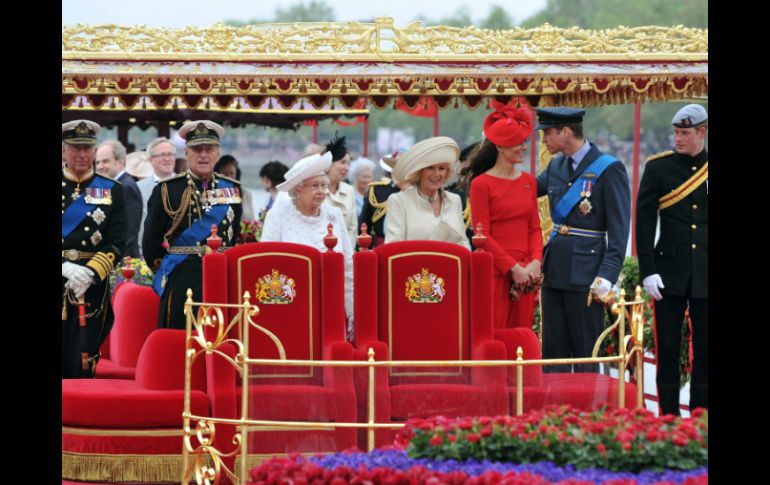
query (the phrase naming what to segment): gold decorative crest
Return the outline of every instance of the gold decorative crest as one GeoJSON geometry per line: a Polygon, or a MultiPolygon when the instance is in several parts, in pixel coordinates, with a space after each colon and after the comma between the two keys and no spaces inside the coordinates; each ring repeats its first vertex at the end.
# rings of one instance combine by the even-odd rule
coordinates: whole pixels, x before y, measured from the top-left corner
{"type": "Polygon", "coordinates": [[[405,283],[405,296],[411,303],[438,303],[442,301],[446,293],[444,279],[432,273],[426,268],[422,268],[421,272],[408,277],[405,283]]]}
{"type": "Polygon", "coordinates": [[[292,303],[296,296],[295,282],[294,279],[282,274],[277,270],[273,269],[271,274],[259,278],[256,284],[256,293],[257,299],[260,304],[288,304],[292,303]]]}

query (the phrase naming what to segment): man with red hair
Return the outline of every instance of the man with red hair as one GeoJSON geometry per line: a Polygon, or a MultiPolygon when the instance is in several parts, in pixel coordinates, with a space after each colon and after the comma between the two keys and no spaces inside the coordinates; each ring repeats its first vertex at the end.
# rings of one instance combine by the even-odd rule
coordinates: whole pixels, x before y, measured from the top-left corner
{"type": "MultiPolygon", "coordinates": [[[[604,302],[618,278],[625,257],[630,227],[630,185],[625,165],[614,157],[603,153],[585,139],[582,126],[583,110],[560,107],[537,109],[539,125],[535,128],[544,130],[542,139],[551,155],[557,154],[537,179],[538,196],[548,195],[554,227],[544,251],[544,279],[542,292],[543,342],[542,354],[544,358],[573,358],[590,357],[596,340],[604,327],[604,302]]],[[[596,372],[599,367],[595,364],[570,366],[546,366],[545,372],[596,372]]]]}

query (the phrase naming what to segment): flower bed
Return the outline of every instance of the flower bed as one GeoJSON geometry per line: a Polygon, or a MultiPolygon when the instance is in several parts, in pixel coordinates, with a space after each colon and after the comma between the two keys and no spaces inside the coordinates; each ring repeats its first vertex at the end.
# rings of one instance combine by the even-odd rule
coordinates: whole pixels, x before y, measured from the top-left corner
{"type": "Polygon", "coordinates": [[[666,484],[708,484],[707,452],[708,430],[707,413],[695,410],[693,419],[682,419],[671,416],[657,417],[645,410],[579,411],[566,406],[553,406],[517,417],[511,416],[449,419],[441,417],[409,421],[397,438],[395,446],[367,453],[355,451],[311,458],[295,456],[270,460],[251,470],[253,484],[294,483],[352,483],[395,484],[437,483],[458,484],[537,484],[556,483],[564,485],[593,484],[619,485],[666,484]]]}
{"type": "Polygon", "coordinates": [[[511,416],[447,419],[440,416],[424,420],[410,420],[397,437],[397,443],[406,448],[410,457],[419,458],[467,460],[472,459],[516,463],[530,463],[549,461],[561,466],[572,464],[576,469],[599,468],[614,471],[638,472],[642,471],[689,470],[706,466],[708,461],[708,426],[707,413],[696,409],[691,420],[669,415],[658,417],[646,410],[617,409],[610,411],[580,411],[565,405],[551,406],[516,417],[511,416]]]}
{"type": "Polygon", "coordinates": [[[250,483],[256,485],[281,484],[387,484],[391,485],[434,484],[480,484],[536,485],[545,484],[574,485],[602,484],[607,485],[708,485],[708,469],[701,468],[688,471],[644,472],[636,474],[628,472],[613,472],[597,469],[576,470],[573,466],[560,467],[548,462],[520,465],[471,460],[461,462],[454,460],[438,461],[424,458],[418,459],[410,458],[403,450],[391,449],[379,449],[370,453],[348,452],[320,457],[308,458],[297,455],[286,458],[274,458],[252,469],[250,483]]]}

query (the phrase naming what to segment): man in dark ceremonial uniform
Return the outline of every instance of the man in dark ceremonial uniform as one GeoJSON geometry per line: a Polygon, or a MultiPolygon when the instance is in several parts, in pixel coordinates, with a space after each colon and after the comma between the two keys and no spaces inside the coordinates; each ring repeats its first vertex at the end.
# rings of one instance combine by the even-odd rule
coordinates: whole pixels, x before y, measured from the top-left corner
{"type": "Polygon", "coordinates": [[[211,234],[211,225],[216,225],[222,242],[221,251],[234,245],[239,234],[242,211],[240,185],[238,181],[214,173],[213,168],[220,157],[220,140],[225,130],[214,122],[204,120],[185,123],[178,133],[186,140],[185,155],[190,168],[182,174],[165,179],[157,183],[149,199],[142,243],[143,256],[155,273],[153,288],[161,296],[158,323],[159,328],[185,329],[184,308],[187,288],[192,289],[194,301],[202,301],[202,258],[207,249],[206,240],[211,234]]]}
{"type": "MultiPolygon", "coordinates": [[[[618,279],[626,253],[630,224],[630,184],[624,164],[616,158],[601,152],[584,138],[582,122],[585,111],[560,107],[556,108],[536,108],[539,124],[536,128],[544,130],[543,139],[550,154],[562,153],[555,157],[537,178],[538,196],[548,195],[554,227],[544,251],[542,297],[543,325],[543,358],[573,358],[590,357],[595,343],[604,327],[604,304],[594,299],[605,300],[618,279]]],[[[545,366],[543,372],[598,372],[598,364],[570,366],[545,366]]]]}
{"type": "Polygon", "coordinates": [[[123,254],[127,230],[127,219],[122,185],[115,180],[95,173],[93,167],[96,151],[96,134],[100,129],[99,124],[86,120],[77,120],[62,124],[62,157],[66,164],[62,171],[62,378],[93,378],[101,344],[106,338],[113,324],[109,279],[110,273],[123,254]],[[81,327],[81,311],[85,319],[85,326],[81,327]]]}
{"type": "MultiPolygon", "coordinates": [[[[371,248],[384,244],[385,230],[385,217],[387,213],[387,199],[393,193],[399,192],[402,189],[398,186],[403,183],[397,181],[391,178],[384,177],[379,181],[370,183],[367,192],[362,210],[358,220],[358,228],[360,233],[361,223],[366,223],[368,232],[373,236],[371,248]]],[[[384,156],[380,161],[380,165],[384,171],[391,173],[397,161],[397,156],[402,152],[398,151],[393,154],[388,156],[384,156]]]]}
{"type": "Polygon", "coordinates": [[[690,408],[708,408],[708,154],[705,148],[705,139],[708,127],[708,114],[701,105],[690,104],[678,111],[672,120],[676,149],[652,156],[648,159],[641,182],[637,202],[637,250],[641,276],[645,290],[654,300],[657,353],[657,385],[661,413],[679,415],[680,367],[680,348],[685,310],[688,308],[692,327],[693,360],[690,393],[690,408]],[[656,245],[655,235],[658,216],[660,220],[660,235],[656,245]]]}

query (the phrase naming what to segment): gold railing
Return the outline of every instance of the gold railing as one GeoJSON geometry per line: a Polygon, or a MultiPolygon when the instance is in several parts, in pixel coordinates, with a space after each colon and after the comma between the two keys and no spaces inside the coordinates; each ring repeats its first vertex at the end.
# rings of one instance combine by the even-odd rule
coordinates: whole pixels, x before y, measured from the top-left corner
{"type": "Polygon", "coordinates": [[[522,347],[518,347],[516,360],[429,361],[425,360],[411,361],[375,360],[375,351],[369,347],[367,361],[346,361],[286,359],[283,347],[277,337],[268,330],[254,323],[251,317],[258,315],[258,308],[250,303],[250,293],[244,292],[242,304],[213,304],[192,302],[192,292],[188,290],[185,306],[186,330],[185,392],[183,417],[184,437],[182,484],[187,484],[194,478],[197,484],[218,484],[224,476],[238,484],[248,476],[248,432],[266,428],[292,430],[312,429],[333,430],[337,428],[367,428],[367,447],[370,452],[375,447],[375,429],[398,429],[404,427],[404,423],[375,423],[375,368],[412,367],[516,367],[516,415],[523,414],[523,371],[525,366],[571,365],[603,363],[618,365],[618,407],[625,407],[625,371],[630,359],[636,356],[637,408],[643,407],[643,326],[641,289],[637,286],[635,300],[625,302],[625,291],[621,291],[619,300],[612,304],[611,310],[618,319],[598,338],[591,358],[581,358],[524,360],[522,347]],[[249,392],[241,392],[241,411],[239,419],[232,419],[198,416],[191,413],[191,371],[196,358],[208,354],[216,354],[225,359],[240,373],[243,389],[248,389],[249,365],[368,368],[367,419],[365,423],[288,421],[247,419],[249,392]],[[280,359],[261,359],[249,358],[249,326],[267,335],[279,351],[280,359]],[[226,454],[213,446],[217,424],[233,425],[240,429],[233,437],[234,450],[226,454]],[[618,356],[597,357],[600,342],[616,329],[619,334],[618,356]],[[240,473],[236,474],[225,465],[224,459],[240,455],[240,473]],[[218,348],[227,343],[235,345],[237,352],[233,359],[218,348]],[[229,323],[225,321],[222,308],[239,308],[238,312],[229,323]],[[236,324],[243,340],[226,338],[236,324]],[[206,339],[206,328],[217,329],[213,341],[206,339]],[[627,319],[631,326],[629,336],[624,333],[627,319]],[[632,351],[626,352],[629,342],[633,343],[632,351]],[[198,307],[197,316],[193,314],[193,307],[198,307]],[[193,437],[199,442],[197,447],[193,445],[193,437]],[[195,430],[190,424],[196,422],[195,430]]]}

